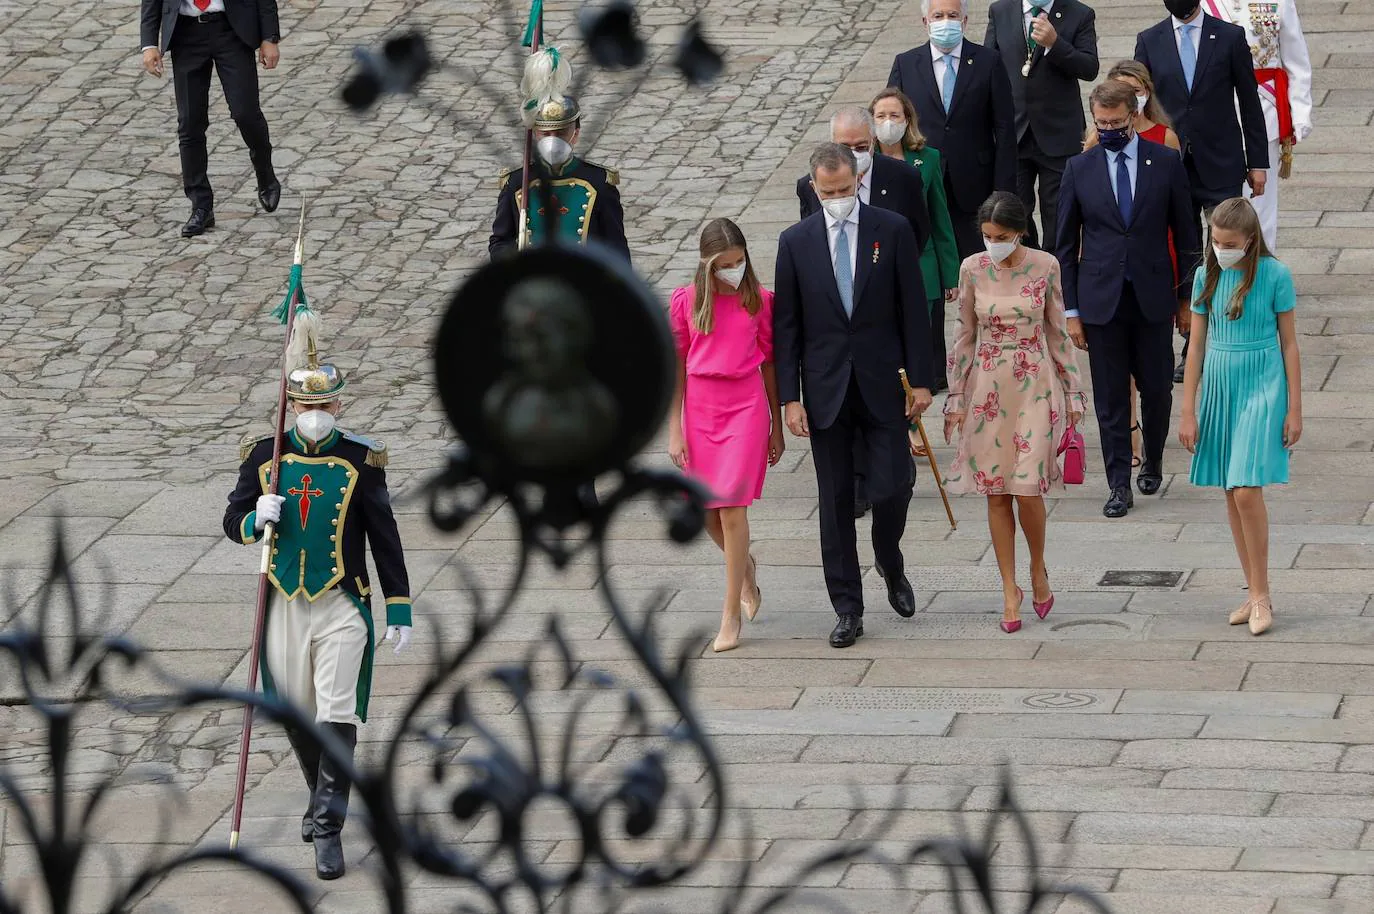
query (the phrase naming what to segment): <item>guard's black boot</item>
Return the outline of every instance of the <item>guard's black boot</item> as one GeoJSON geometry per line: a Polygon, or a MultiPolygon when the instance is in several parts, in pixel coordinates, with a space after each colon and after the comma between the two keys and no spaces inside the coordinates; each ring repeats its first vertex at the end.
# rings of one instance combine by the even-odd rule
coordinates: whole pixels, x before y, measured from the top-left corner
{"type": "MultiPolygon", "coordinates": [[[[351,785],[345,773],[337,767],[327,755],[322,754],[320,759],[313,817],[314,830],[313,839],[315,851],[317,876],[324,881],[342,877],[346,871],[341,841],[341,833],[346,816],[351,785]]],[[[349,724],[325,724],[348,747],[350,762],[356,743],[356,726],[349,724]]]]}
{"type": "Polygon", "coordinates": [[[307,843],[312,842],[314,831],[313,815],[314,811],[314,800],[317,786],[320,757],[319,747],[301,732],[287,727],[286,734],[303,773],[310,792],[306,810],[301,821],[301,839],[307,843]]]}

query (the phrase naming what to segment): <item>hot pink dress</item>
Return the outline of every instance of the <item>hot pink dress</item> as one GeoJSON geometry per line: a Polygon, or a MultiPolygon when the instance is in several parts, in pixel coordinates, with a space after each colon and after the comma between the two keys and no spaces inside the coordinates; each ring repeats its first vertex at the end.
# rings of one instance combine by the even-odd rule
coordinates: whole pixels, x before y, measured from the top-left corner
{"type": "Polygon", "coordinates": [[[772,293],[764,289],[760,311],[751,317],[745,309],[738,294],[714,296],[713,329],[706,335],[696,330],[690,318],[696,290],[691,286],[675,289],[670,303],[670,322],[678,352],[687,369],[683,401],[683,422],[688,474],[708,487],[715,497],[707,503],[710,508],[747,506],[762,495],[767,465],[767,452],[772,418],[760,368],[761,364],[772,361],[772,293]]]}

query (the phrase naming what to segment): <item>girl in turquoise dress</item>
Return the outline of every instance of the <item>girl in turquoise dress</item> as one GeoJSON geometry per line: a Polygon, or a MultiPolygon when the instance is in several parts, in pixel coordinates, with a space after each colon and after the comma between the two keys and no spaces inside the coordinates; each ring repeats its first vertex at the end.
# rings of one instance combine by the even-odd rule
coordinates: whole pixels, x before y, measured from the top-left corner
{"type": "Polygon", "coordinates": [[[1300,365],[1293,310],[1297,298],[1290,270],[1271,255],[1263,239],[1259,218],[1249,201],[1235,197],[1216,206],[1211,218],[1211,245],[1194,281],[1190,346],[1186,365],[1179,439],[1193,455],[1190,476],[1193,485],[1221,487],[1225,490],[1231,530],[1247,585],[1248,600],[1228,617],[1231,625],[1248,624],[1252,634],[1263,634],[1273,623],[1268,574],[1268,522],[1262,487],[1289,482],[1289,450],[1298,442],[1302,429],[1300,365]]]}

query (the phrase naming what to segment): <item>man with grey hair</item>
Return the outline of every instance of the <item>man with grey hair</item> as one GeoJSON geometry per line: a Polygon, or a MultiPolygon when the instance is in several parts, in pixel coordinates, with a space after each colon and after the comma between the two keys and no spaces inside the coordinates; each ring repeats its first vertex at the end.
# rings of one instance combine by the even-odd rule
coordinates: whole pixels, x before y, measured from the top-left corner
{"type": "MultiPolygon", "coordinates": [[[[917,169],[898,159],[873,153],[875,146],[875,123],[867,108],[848,104],[836,110],[830,121],[831,141],[848,148],[854,153],[858,175],[857,195],[860,204],[876,206],[897,213],[908,221],[916,238],[918,250],[922,250],[931,235],[930,215],[925,200],[924,180],[917,169]]],[[[855,468],[854,517],[862,517],[872,506],[866,492],[866,450],[859,441],[855,449],[855,468]]],[[[801,218],[805,219],[822,208],[809,175],[798,178],[797,187],[801,218]]],[[[943,365],[945,355],[944,334],[944,314],[942,306],[937,314],[932,314],[932,354],[936,365],[943,365]]]]}
{"type": "Polygon", "coordinates": [[[907,439],[908,423],[930,406],[932,376],[929,318],[915,235],[907,218],[858,201],[858,164],[851,148],[830,142],[815,149],[810,160],[811,183],[820,209],[781,233],[775,271],[774,358],[785,423],[795,436],[810,438],[818,486],[821,549],[827,590],[838,620],[828,642],[836,648],[850,647],[863,632],[864,600],[853,513],[854,441],[860,435],[868,462],[868,493],[873,502],[872,537],[876,568],[886,585],[889,604],[903,618],[915,615],[915,595],[905,575],[900,543],[914,480],[907,439]],[[898,371],[905,370],[915,390],[904,397],[898,371]]]}
{"type": "Polygon", "coordinates": [[[946,165],[946,191],[958,251],[961,259],[985,249],[975,212],[995,189],[1016,193],[1017,151],[1014,106],[1009,79],[996,51],[969,41],[964,34],[968,13],[966,0],[923,0],[922,11],[931,41],[896,56],[887,84],[904,92],[916,108],[920,128],[930,146],[940,151],[946,165]]]}

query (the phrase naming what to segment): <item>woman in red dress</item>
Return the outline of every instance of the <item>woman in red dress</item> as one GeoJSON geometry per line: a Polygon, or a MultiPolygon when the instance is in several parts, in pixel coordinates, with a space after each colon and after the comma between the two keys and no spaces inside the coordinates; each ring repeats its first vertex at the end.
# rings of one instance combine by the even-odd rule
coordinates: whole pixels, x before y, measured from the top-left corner
{"type": "MultiPolygon", "coordinates": [[[[1106,78],[1124,82],[1135,90],[1137,109],[1134,126],[1137,134],[1144,140],[1164,145],[1176,151],[1182,150],[1179,138],[1170,125],[1170,119],[1155,97],[1154,85],[1148,68],[1137,60],[1123,60],[1114,65],[1109,71],[1106,78]]],[[[1137,412],[1137,396],[1133,379],[1130,394],[1131,412],[1132,466],[1137,468],[1141,464],[1142,439],[1137,412]]],[[[1190,303],[1186,298],[1179,301],[1179,331],[1185,333],[1186,321],[1190,321],[1190,303]]],[[[1179,281],[1177,256],[1171,233],[1168,244],[1177,287],[1179,281]]],[[[1095,128],[1090,123],[1085,138],[1084,151],[1096,145],[1098,140],[1095,128]]]]}

